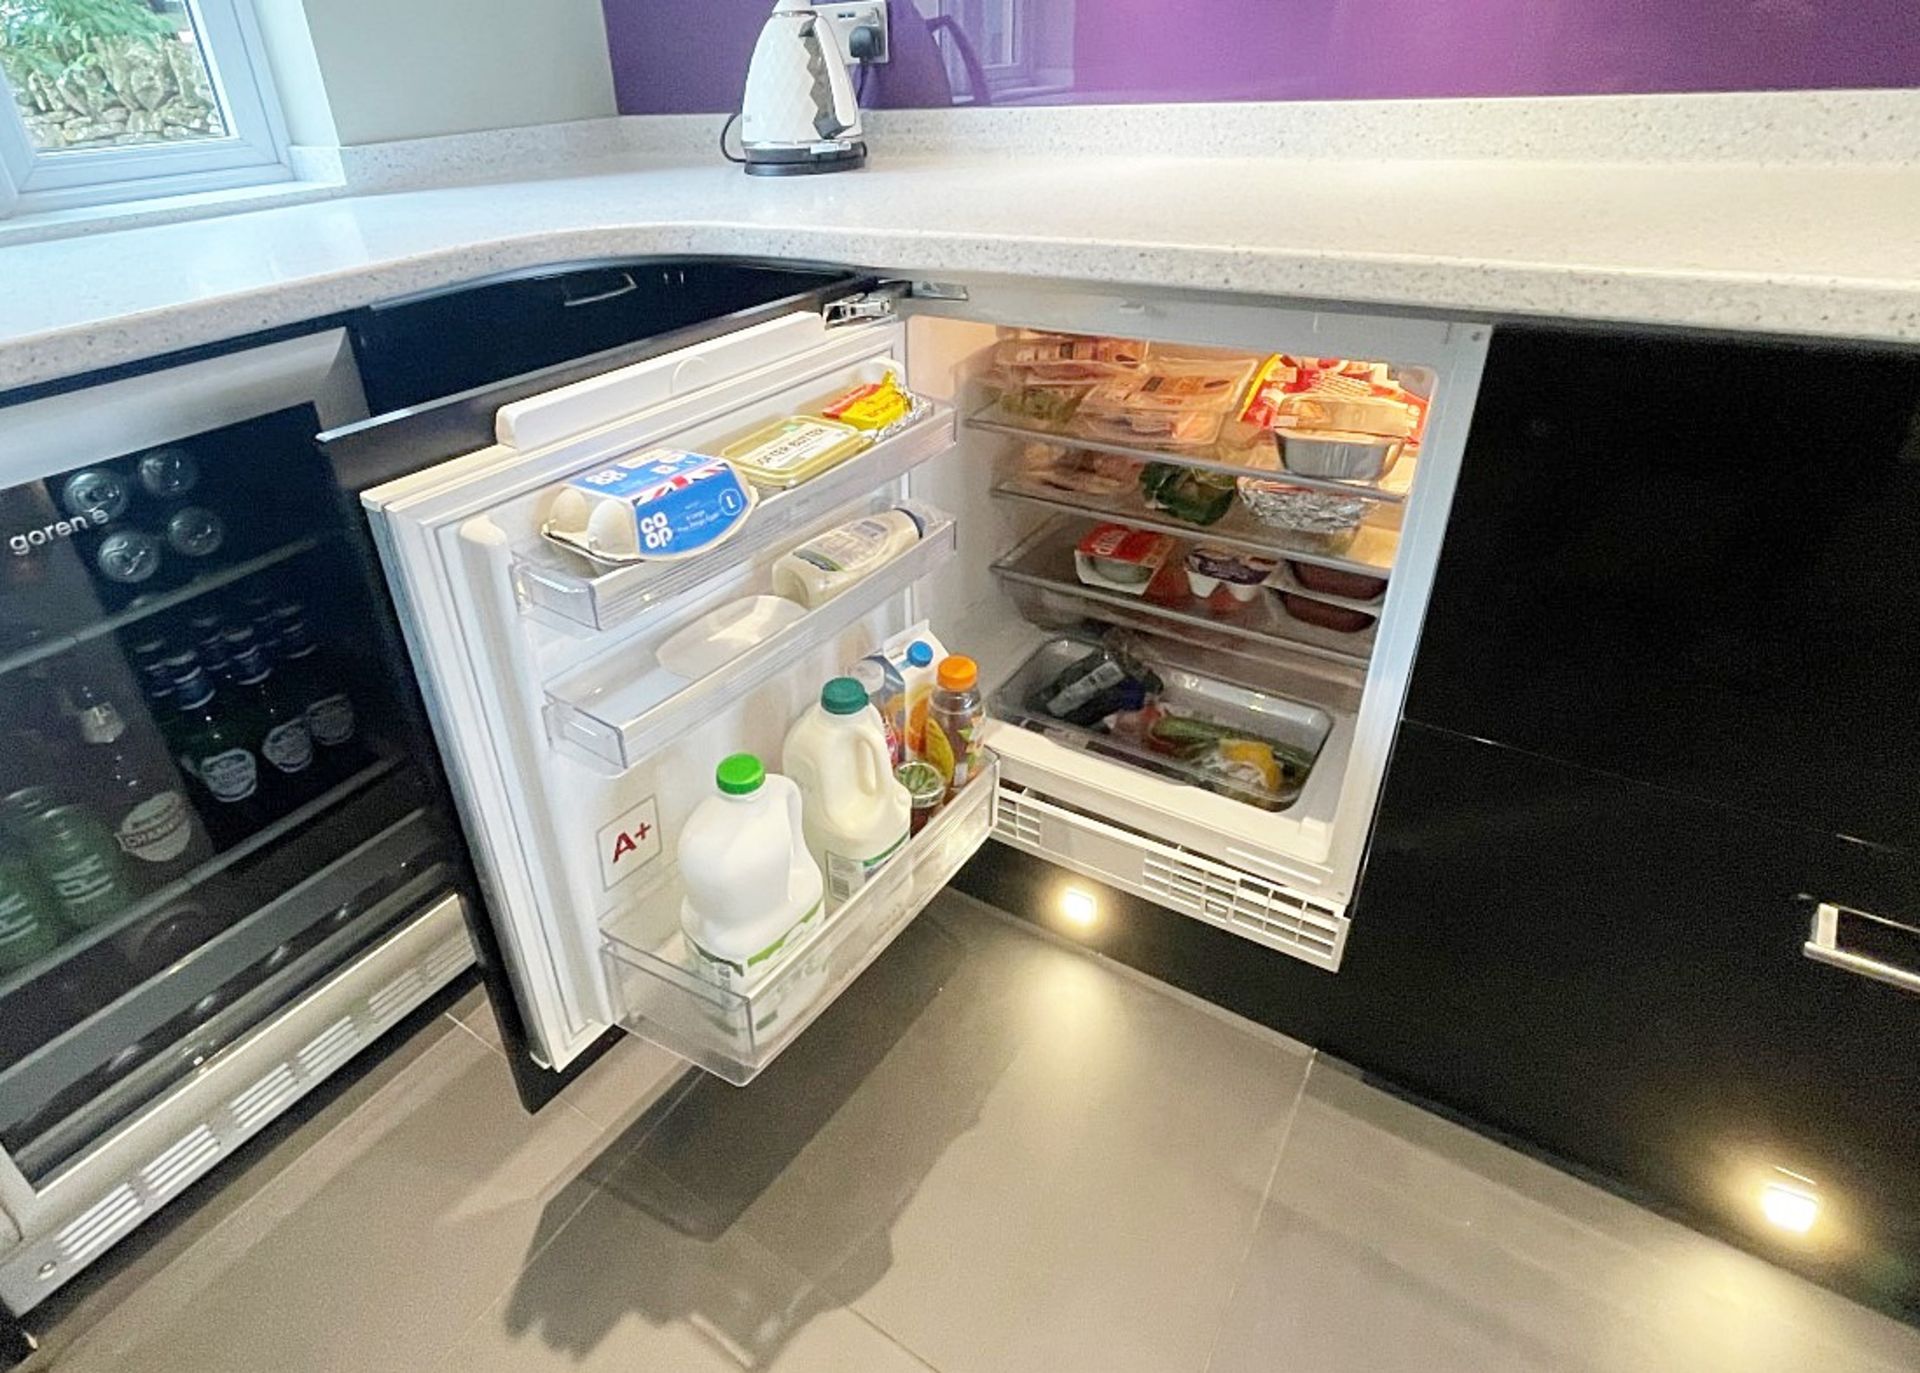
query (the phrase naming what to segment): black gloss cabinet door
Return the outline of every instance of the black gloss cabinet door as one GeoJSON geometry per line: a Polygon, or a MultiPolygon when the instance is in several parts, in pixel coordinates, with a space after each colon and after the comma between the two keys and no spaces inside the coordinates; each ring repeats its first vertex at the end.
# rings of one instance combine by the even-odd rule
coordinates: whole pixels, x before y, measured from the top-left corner
{"type": "Polygon", "coordinates": [[[1496,334],[1407,708],[1408,717],[1833,833],[1903,846],[1920,846],[1920,471],[1920,358],[1846,349],[1504,329],[1496,334]]]}
{"type": "Polygon", "coordinates": [[[1401,729],[1342,979],[1357,994],[1352,1012],[1324,1046],[1420,1093],[1574,1161],[1836,1287],[1914,1318],[1920,1307],[1920,997],[1803,956],[1813,898],[1835,901],[1920,924],[1920,865],[1900,853],[1745,814],[1448,732],[1407,723],[1401,729]],[[1815,1228],[1799,1239],[1769,1228],[1760,1206],[1768,1185],[1798,1185],[1776,1169],[1810,1179],[1825,1208],[1815,1228]]]}

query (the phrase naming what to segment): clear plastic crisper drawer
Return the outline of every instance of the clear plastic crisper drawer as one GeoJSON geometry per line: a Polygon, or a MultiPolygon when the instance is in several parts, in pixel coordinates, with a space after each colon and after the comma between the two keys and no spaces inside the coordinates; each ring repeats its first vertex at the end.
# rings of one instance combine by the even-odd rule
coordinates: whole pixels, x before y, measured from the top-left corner
{"type": "Polygon", "coordinates": [[[694,653],[686,651],[687,635],[697,630],[691,621],[664,623],[660,632],[605,652],[547,688],[549,737],[584,752],[613,769],[624,771],[700,722],[737,701],[818,646],[826,643],[947,561],[957,549],[952,517],[920,502],[910,506],[926,525],[922,538],[852,585],[810,610],[772,597],[772,568],[784,550],[777,545],[761,549],[757,560],[709,570],[709,577],[731,575],[730,598],[717,606],[704,599],[695,607],[708,625],[720,625],[732,638],[694,653]],[[769,615],[770,609],[785,609],[785,616],[769,615]]]}
{"type": "Polygon", "coordinates": [[[671,865],[627,908],[603,925],[603,954],[624,1027],[736,1085],[752,1080],[877,958],[991,834],[998,788],[998,764],[989,757],[987,767],[860,890],[830,914],[817,930],[746,991],[723,988],[703,975],[677,926],[682,887],[671,865]]]}
{"type": "Polygon", "coordinates": [[[927,460],[953,447],[956,421],[951,407],[929,402],[925,416],[899,432],[808,481],[787,490],[764,492],[747,525],[709,555],[680,562],[651,563],[619,568],[596,567],[590,560],[547,543],[535,543],[516,551],[514,574],[517,594],[524,608],[589,629],[609,630],[671,600],[728,567],[793,538],[824,513],[862,493],[880,489],[927,460]]]}

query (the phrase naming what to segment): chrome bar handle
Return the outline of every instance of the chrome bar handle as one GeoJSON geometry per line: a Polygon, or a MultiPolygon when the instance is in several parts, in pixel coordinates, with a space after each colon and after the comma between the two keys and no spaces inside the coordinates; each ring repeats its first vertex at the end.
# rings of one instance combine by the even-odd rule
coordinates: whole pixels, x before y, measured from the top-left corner
{"type": "Polygon", "coordinates": [[[1828,902],[1821,902],[1815,908],[1810,936],[1803,946],[1805,957],[1875,980],[1911,993],[1920,994],[1920,974],[1840,947],[1840,920],[1842,915],[1854,916],[1912,934],[1920,941],[1920,932],[1901,923],[1828,902]]]}

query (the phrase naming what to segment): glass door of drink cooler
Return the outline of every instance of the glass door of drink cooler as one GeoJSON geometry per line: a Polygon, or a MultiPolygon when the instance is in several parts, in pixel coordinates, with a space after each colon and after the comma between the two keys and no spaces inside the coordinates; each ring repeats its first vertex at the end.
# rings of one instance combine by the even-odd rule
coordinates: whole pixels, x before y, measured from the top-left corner
{"type": "Polygon", "coordinates": [[[465,861],[420,737],[402,649],[381,637],[389,618],[366,574],[356,517],[312,439],[322,428],[364,415],[344,341],[336,336],[337,365],[289,395],[246,381],[249,362],[237,359],[216,394],[186,405],[166,372],[0,411],[0,524],[8,544],[0,563],[0,1145],[25,1182],[37,1189],[118,1126],[455,886],[465,861]]]}

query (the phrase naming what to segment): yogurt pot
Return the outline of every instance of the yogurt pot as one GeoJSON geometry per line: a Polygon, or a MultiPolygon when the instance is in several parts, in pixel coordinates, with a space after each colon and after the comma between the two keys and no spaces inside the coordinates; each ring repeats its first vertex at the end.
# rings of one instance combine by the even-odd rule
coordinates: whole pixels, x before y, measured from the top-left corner
{"type": "Polygon", "coordinates": [[[1304,475],[1338,480],[1374,481],[1384,477],[1392,468],[1403,448],[1403,440],[1350,431],[1328,430],[1277,430],[1276,435],[1283,464],[1288,471],[1304,475]]]}
{"type": "Polygon", "coordinates": [[[1190,591],[1197,599],[1212,599],[1217,591],[1223,591],[1232,601],[1242,605],[1251,603],[1276,566],[1273,560],[1254,557],[1215,547],[1201,546],[1190,550],[1186,557],[1186,574],[1190,591]]]}

